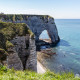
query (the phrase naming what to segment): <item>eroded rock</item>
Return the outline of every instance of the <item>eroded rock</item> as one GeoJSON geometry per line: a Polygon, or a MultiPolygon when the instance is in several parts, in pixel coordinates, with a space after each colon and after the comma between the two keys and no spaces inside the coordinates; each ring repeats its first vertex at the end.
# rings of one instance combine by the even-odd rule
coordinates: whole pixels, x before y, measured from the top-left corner
{"type": "Polygon", "coordinates": [[[37,59],[36,55],[37,57],[36,51],[35,40],[30,38],[30,36],[28,35],[24,36],[17,36],[14,38],[12,38],[14,39],[10,41],[14,44],[15,47],[11,48],[8,49],[9,55],[7,59],[8,65],[9,68],[13,68],[12,67],[16,70],[24,70],[28,69],[32,70],[37,71],[37,59]]]}

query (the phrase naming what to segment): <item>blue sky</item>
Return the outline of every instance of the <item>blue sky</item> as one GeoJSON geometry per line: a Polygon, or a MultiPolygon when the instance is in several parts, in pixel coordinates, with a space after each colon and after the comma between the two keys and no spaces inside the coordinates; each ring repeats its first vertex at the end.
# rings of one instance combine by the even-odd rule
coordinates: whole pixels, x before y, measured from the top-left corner
{"type": "Polygon", "coordinates": [[[67,18],[76,19],[74,18],[78,19],[76,18],[80,19],[80,0],[0,0],[0,12],[3,12],[7,14],[13,14],[11,13],[18,14],[36,14],[40,15],[38,14],[50,15],[54,17],[55,18],[67,18]]]}

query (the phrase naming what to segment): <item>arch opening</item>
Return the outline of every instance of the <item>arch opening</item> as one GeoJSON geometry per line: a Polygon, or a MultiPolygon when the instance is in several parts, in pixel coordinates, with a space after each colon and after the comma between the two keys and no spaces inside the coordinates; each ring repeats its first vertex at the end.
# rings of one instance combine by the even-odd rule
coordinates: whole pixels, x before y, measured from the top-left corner
{"type": "Polygon", "coordinates": [[[37,39],[39,39],[37,43],[36,42],[37,50],[47,49],[45,48],[50,48],[51,41],[51,37],[50,39],[49,34],[47,30],[43,30],[39,36],[39,38],[37,39]]]}
{"type": "Polygon", "coordinates": [[[43,30],[41,34],[39,36],[39,40],[42,40],[49,43],[51,42],[51,40],[48,34],[48,31],[47,30],[43,30]]]}
{"type": "Polygon", "coordinates": [[[48,34],[48,31],[47,30],[43,30],[41,34],[39,36],[39,40],[45,41],[46,42],[51,43],[51,40],[48,34]]]}

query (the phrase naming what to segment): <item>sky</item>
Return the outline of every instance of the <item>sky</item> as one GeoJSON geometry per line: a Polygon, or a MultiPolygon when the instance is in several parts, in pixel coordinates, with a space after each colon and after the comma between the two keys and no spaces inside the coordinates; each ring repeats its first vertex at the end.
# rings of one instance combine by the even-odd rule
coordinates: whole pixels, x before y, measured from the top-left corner
{"type": "Polygon", "coordinates": [[[0,0],[0,14],[2,12],[6,14],[30,14],[45,15],[49,15],[55,18],[56,19],[80,19],[80,0],[0,0]]]}

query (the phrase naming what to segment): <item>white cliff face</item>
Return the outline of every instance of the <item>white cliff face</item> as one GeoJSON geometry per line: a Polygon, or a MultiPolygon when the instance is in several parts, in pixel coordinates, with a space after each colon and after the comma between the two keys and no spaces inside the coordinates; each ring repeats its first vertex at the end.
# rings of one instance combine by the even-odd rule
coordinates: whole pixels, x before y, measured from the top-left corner
{"type": "Polygon", "coordinates": [[[53,18],[49,17],[48,16],[44,18],[40,16],[41,17],[37,16],[32,16],[28,18],[26,22],[29,27],[35,35],[37,41],[38,39],[39,41],[39,37],[43,30],[47,30],[48,34],[51,39],[52,43],[57,43],[55,42],[59,41],[59,38],[57,29],[53,18]]]}
{"type": "Polygon", "coordinates": [[[30,38],[30,36],[28,35],[24,36],[17,36],[14,38],[12,38],[14,39],[10,41],[13,43],[14,47],[8,49],[8,53],[9,53],[7,60],[7,64],[8,68],[12,68],[12,67],[16,70],[24,70],[29,69],[35,71],[37,71],[37,56],[36,51],[35,40],[30,38]]]}
{"type": "Polygon", "coordinates": [[[11,69],[14,68],[16,70],[23,70],[23,66],[19,56],[18,55],[18,54],[15,49],[14,46],[11,50],[11,48],[7,51],[10,51],[10,53],[7,58],[7,67],[11,69]]]}
{"type": "Polygon", "coordinates": [[[29,39],[29,48],[30,54],[26,63],[26,69],[30,69],[37,72],[37,55],[36,51],[35,40],[33,39],[29,39]]]}

